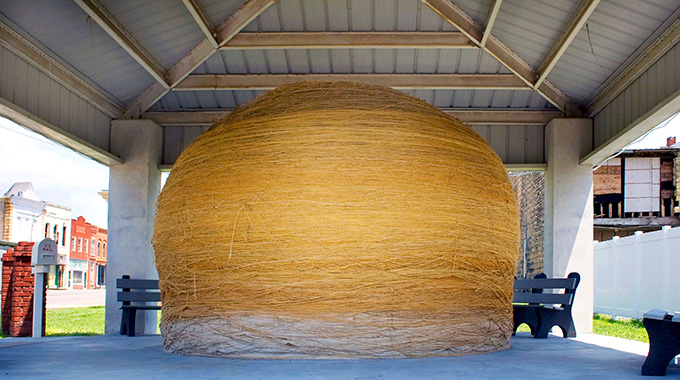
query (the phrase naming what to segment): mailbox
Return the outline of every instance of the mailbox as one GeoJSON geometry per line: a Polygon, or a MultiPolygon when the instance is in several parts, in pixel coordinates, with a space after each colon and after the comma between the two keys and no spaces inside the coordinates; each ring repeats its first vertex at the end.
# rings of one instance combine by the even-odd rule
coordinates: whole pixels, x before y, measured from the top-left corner
{"type": "Polygon", "coordinates": [[[49,239],[45,239],[40,242],[33,245],[32,252],[31,265],[33,266],[46,265],[44,266],[53,265],[58,265],[58,261],[57,244],[54,240],[49,239]]]}

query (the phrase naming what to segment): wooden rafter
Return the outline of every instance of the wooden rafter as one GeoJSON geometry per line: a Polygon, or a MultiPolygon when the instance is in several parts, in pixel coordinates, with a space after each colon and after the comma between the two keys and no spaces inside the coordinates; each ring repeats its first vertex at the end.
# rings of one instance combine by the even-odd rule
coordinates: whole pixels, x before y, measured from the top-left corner
{"type": "Polygon", "coordinates": [[[403,48],[418,49],[422,48],[455,49],[478,48],[466,36],[459,32],[320,32],[247,33],[243,32],[236,35],[220,49],[224,50],[235,49],[239,50],[256,49],[328,49],[347,48],[358,49],[403,48]]]}
{"type": "MultiPolygon", "coordinates": [[[[534,110],[526,110],[522,109],[512,110],[472,110],[468,108],[461,109],[449,108],[443,108],[442,111],[453,116],[466,123],[472,125],[545,125],[553,119],[563,115],[558,111],[534,110]]],[[[228,115],[231,110],[220,110],[216,111],[173,111],[145,112],[141,117],[152,120],[158,124],[164,126],[209,126],[228,115]]]]}
{"type": "MultiPolygon", "coordinates": [[[[206,37],[193,49],[168,71],[167,77],[170,88],[165,88],[157,83],[155,83],[144,91],[141,96],[132,103],[126,110],[126,117],[132,118],[138,116],[149,108],[170,90],[179,83],[202,63],[210,57],[216,50],[206,37]]],[[[218,46],[223,46],[242,29],[274,3],[277,0],[250,0],[245,4],[216,29],[218,46]]]]}
{"type": "Polygon", "coordinates": [[[197,0],[182,0],[187,9],[190,13],[206,37],[206,38],[215,50],[219,47],[218,43],[215,37],[215,29],[212,23],[207,15],[203,9],[200,5],[197,0]]]}
{"type": "Polygon", "coordinates": [[[59,83],[75,93],[94,106],[112,118],[120,117],[122,113],[122,108],[100,92],[81,79],[81,76],[73,72],[59,63],[44,52],[39,48],[21,36],[4,23],[0,22],[0,44],[24,59],[59,83]]]}
{"type": "Polygon", "coordinates": [[[469,38],[473,42],[481,47],[500,63],[511,71],[529,87],[533,89],[556,107],[570,116],[579,116],[583,113],[562,93],[548,81],[544,81],[540,86],[534,86],[538,77],[536,71],[527,63],[508,48],[491,33],[488,38],[485,45],[481,46],[483,35],[482,27],[463,11],[448,0],[420,0],[435,12],[469,38]]]}
{"type": "Polygon", "coordinates": [[[166,78],[167,74],[165,70],[125,29],[97,0],[74,0],[94,21],[136,61],[160,84],[165,88],[169,88],[166,78]]]}
{"type": "Polygon", "coordinates": [[[601,0],[583,0],[576,11],[574,15],[567,24],[537,70],[539,75],[534,85],[536,87],[540,86],[543,82],[572,42],[595,9],[601,0]]]}
{"type": "Polygon", "coordinates": [[[208,90],[266,90],[273,89],[279,86],[305,80],[336,81],[357,81],[370,84],[388,86],[403,90],[426,89],[481,89],[504,90],[530,90],[527,86],[513,74],[264,74],[260,75],[242,74],[227,74],[225,75],[190,75],[175,87],[175,90],[195,91],[208,90]]]}
{"type": "Polygon", "coordinates": [[[494,24],[501,6],[502,0],[494,0],[492,5],[487,16],[486,24],[484,30],[483,36],[480,42],[480,46],[483,47],[486,43],[490,35],[494,24]]]}

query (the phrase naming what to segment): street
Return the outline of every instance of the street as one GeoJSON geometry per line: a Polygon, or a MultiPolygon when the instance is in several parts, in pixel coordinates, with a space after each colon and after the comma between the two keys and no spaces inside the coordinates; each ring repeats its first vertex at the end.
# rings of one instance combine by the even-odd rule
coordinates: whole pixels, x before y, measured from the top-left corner
{"type": "Polygon", "coordinates": [[[105,288],[100,289],[86,290],[74,290],[70,289],[64,290],[47,290],[47,309],[98,306],[105,306],[105,288]]]}

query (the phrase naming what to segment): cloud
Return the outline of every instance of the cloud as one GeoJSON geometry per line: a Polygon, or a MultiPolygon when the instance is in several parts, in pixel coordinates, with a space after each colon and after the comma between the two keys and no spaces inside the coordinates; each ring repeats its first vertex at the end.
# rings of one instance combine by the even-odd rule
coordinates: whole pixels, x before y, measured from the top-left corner
{"type": "Polygon", "coordinates": [[[97,192],[108,188],[108,168],[67,148],[61,146],[6,119],[0,118],[0,194],[4,194],[15,182],[32,182],[35,190],[42,200],[72,208],[72,219],[82,215],[91,223],[106,228],[108,208],[107,203],[97,192]]]}

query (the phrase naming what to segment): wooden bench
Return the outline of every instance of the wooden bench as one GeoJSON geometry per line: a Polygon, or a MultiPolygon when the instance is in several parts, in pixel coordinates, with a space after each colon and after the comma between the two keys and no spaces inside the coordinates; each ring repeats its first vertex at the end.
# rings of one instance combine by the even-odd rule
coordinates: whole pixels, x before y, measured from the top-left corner
{"type": "Polygon", "coordinates": [[[572,316],[572,306],[576,290],[580,281],[580,274],[572,272],[565,278],[556,278],[548,279],[545,274],[539,274],[533,279],[516,279],[514,283],[513,310],[514,325],[513,336],[518,328],[523,322],[528,325],[534,338],[545,339],[553,326],[557,325],[562,331],[564,337],[575,337],[576,333],[572,316]],[[561,293],[544,293],[544,289],[559,289],[561,293]]]}
{"type": "Polygon", "coordinates": [[[641,374],[647,376],[665,376],[667,367],[670,361],[680,353],[680,312],[670,316],[665,310],[653,309],[643,315],[643,323],[649,337],[649,350],[648,355],[641,369],[641,374]]]}
{"type": "Polygon", "coordinates": [[[140,279],[131,279],[129,275],[123,275],[121,279],[117,279],[117,288],[122,290],[117,293],[117,300],[122,303],[122,315],[120,335],[135,336],[135,322],[137,310],[160,310],[161,295],[159,291],[158,280],[140,279]]]}

